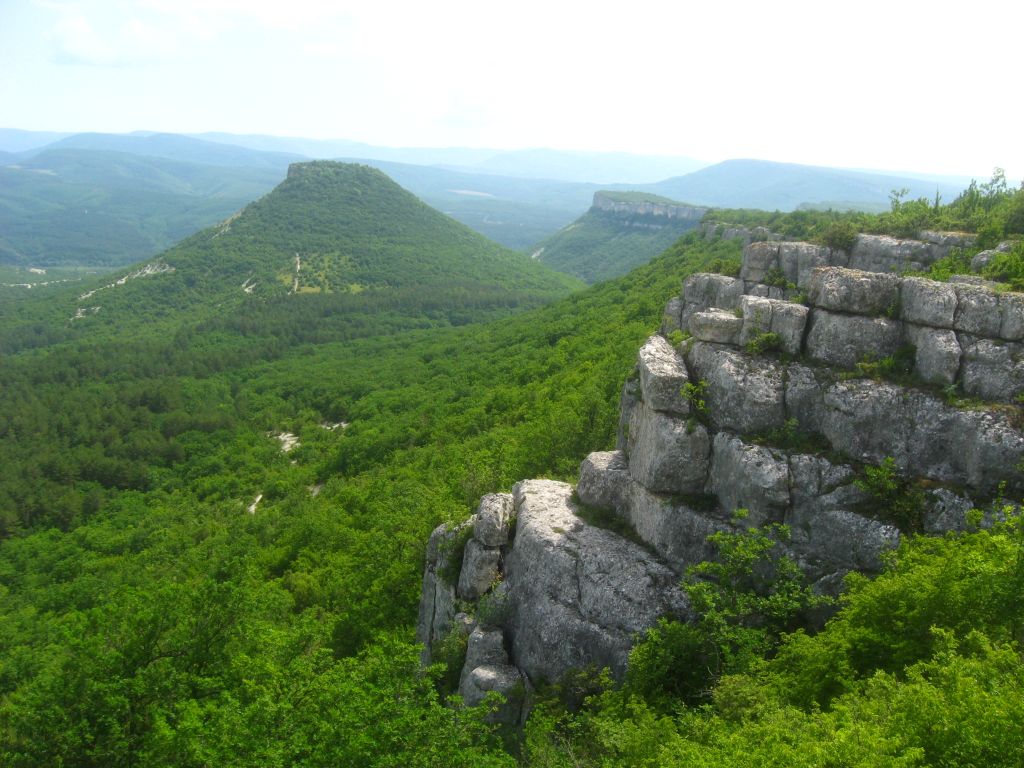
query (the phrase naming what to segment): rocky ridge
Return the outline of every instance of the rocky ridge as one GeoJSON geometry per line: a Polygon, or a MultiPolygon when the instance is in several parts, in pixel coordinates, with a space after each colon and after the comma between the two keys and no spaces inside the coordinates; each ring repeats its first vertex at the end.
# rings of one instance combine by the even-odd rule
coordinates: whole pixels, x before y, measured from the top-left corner
{"type": "Polygon", "coordinates": [[[592,205],[592,210],[616,214],[621,216],[660,219],[675,222],[692,223],[696,225],[704,216],[708,212],[707,208],[676,203],[647,200],[630,201],[618,199],[606,193],[599,191],[594,194],[592,205]]]}
{"type": "Polygon", "coordinates": [[[621,677],[635,636],[665,614],[686,620],[691,611],[677,581],[688,567],[715,556],[708,535],[768,523],[785,523],[792,533],[787,549],[820,592],[835,593],[849,570],[874,572],[908,527],[933,534],[967,527],[971,511],[992,499],[1024,495],[1024,438],[1019,400],[1024,392],[1024,295],[966,283],[946,283],[895,274],[909,263],[929,264],[963,237],[933,233],[915,241],[861,235],[849,253],[804,243],[756,240],[746,245],[740,276],[692,274],[666,308],[661,331],[642,345],[634,375],[623,385],[617,450],[592,454],[583,462],[577,487],[541,480],[521,481],[510,494],[486,495],[475,515],[460,528],[435,530],[428,546],[418,633],[427,662],[438,643],[453,632],[469,636],[460,692],[470,704],[494,689],[507,697],[496,717],[512,723],[520,718],[526,691],[540,680],[555,681],[570,670],[595,664],[621,677]],[[921,489],[917,520],[893,520],[877,514],[862,482],[865,466],[888,462],[921,489]],[[630,524],[636,542],[588,522],[587,508],[604,510],[630,524]],[[908,367],[897,382],[864,377],[861,368],[889,364],[899,358],[908,367]],[[951,394],[972,396],[987,406],[959,407],[951,394]]]}

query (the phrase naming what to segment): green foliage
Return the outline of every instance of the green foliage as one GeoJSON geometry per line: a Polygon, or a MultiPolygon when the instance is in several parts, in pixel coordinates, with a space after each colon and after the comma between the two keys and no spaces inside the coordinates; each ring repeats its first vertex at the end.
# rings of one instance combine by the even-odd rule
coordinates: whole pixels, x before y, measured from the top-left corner
{"type": "Polygon", "coordinates": [[[679,700],[692,704],[708,700],[719,677],[746,671],[777,646],[783,633],[796,628],[807,611],[828,602],[811,592],[797,564],[779,550],[779,543],[789,538],[786,527],[774,524],[761,528],[752,527],[737,533],[719,532],[708,538],[718,548],[717,559],[691,567],[683,584],[698,617],[692,625],[662,620],[632,652],[624,691],[666,710],[679,700]]]}
{"type": "Polygon", "coordinates": [[[869,378],[909,385],[916,383],[914,377],[914,369],[916,357],[916,350],[914,346],[905,344],[900,346],[893,354],[877,359],[867,358],[857,362],[853,373],[848,376],[869,378]]]}
{"type": "Polygon", "coordinates": [[[443,558],[443,567],[438,570],[438,575],[447,585],[457,586],[463,565],[466,545],[472,536],[472,525],[463,525],[455,531],[451,538],[444,541],[439,557],[443,558]]]}
{"type": "Polygon", "coordinates": [[[820,243],[835,250],[850,251],[854,245],[859,232],[851,219],[833,221],[828,224],[820,236],[820,243]]]}
{"type": "Polygon", "coordinates": [[[870,496],[865,505],[865,511],[886,520],[890,520],[904,532],[921,532],[923,525],[923,516],[925,504],[924,492],[916,483],[901,476],[892,457],[886,457],[880,465],[864,467],[864,476],[855,481],[856,486],[870,496]]]}
{"type": "Polygon", "coordinates": [[[802,430],[796,418],[790,418],[785,421],[782,427],[776,428],[750,438],[751,442],[797,453],[823,454],[831,451],[831,446],[827,440],[818,433],[802,430]]]}
{"type": "Polygon", "coordinates": [[[683,385],[680,391],[681,396],[686,399],[690,406],[698,417],[704,417],[707,413],[707,405],[705,399],[708,387],[707,381],[703,380],[699,380],[695,382],[688,381],[683,385]]]}
{"type": "Polygon", "coordinates": [[[745,348],[746,352],[751,355],[762,355],[777,352],[782,348],[782,340],[778,333],[772,332],[761,332],[759,331],[746,343],[745,348]]]}

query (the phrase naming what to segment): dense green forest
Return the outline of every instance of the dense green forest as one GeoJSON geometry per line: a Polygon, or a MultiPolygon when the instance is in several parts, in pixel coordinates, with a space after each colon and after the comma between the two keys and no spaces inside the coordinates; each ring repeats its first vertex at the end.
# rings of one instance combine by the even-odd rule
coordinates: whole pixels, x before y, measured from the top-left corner
{"type": "MultiPolygon", "coordinates": [[[[354,309],[371,291],[343,291],[328,270],[319,293],[290,294],[284,282],[262,298],[241,293],[248,255],[272,254],[248,268],[276,276],[275,227],[289,225],[287,244],[304,235],[304,199],[299,194],[264,219],[275,222],[266,241],[255,224],[232,225],[238,246],[217,252],[214,239],[184,244],[173,274],[193,311],[179,313],[162,293],[164,275],[127,284],[138,310],[126,299],[119,322],[69,324],[59,299],[24,302],[0,315],[0,761],[10,766],[489,766],[764,765],[1019,766],[1024,758],[1024,667],[1021,663],[1024,536],[1014,508],[1002,509],[1006,524],[943,538],[908,537],[879,579],[851,579],[839,611],[820,633],[793,629],[792,614],[806,607],[805,590],[785,567],[769,596],[749,592],[750,577],[770,548],[770,531],[717,541],[723,557],[711,579],[686,585],[706,613],[696,625],[661,624],[636,648],[626,682],[615,687],[596,669],[542,692],[523,733],[497,732],[478,711],[456,707],[440,665],[421,671],[412,638],[425,540],[437,522],[466,518],[479,496],[529,476],[574,479],[580,459],[613,443],[619,393],[642,341],[658,324],[665,301],[689,272],[738,264],[739,244],[687,236],[631,274],[515,315],[490,319],[564,293],[571,285],[540,287],[528,277],[518,304],[514,280],[478,306],[445,268],[472,282],[495,279],[461,263],[439,267],[430,291],[415,291],[413,260],[375,273],[357,249],[351,257],[352,281],[368,285],[381,273],[391,290],[354,309]],[[203,281],[188,285],[190,259],[204,265],[203,281]],[[278,434],[296,435],[298,447],[284,452],[278,434]]],[[[1023,192],[994,186],[976,188],[948,206],[928,205],[932,222],[959,221],[991,240],[1011,235],[1023,192]],[[971,196],[982,214],[967,217],[971,196]]],[[[896,198],[889,219],[818,215],[805,236],[831,238],[842,226],[895,232],[910,203],[896,198]]],[[[1019,245],[1003,261],[1007,280],[1024,279],[1019,245]]],[[[785,220],[751,212],[745,218],[781,227],[785,220]]]]}

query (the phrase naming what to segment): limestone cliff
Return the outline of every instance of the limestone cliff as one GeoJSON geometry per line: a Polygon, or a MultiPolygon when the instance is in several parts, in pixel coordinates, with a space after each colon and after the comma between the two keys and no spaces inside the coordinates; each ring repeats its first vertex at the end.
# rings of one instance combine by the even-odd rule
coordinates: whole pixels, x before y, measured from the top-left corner
{"type": "Polygon", "coordinates": [[[622,199],[614,193],[599,191],[594,194],[591,210],[615,214],[634,222],[636,226],[663,226],[669,223],[691,223],[695,224],[701,220],[707,212],[707,208],[687,205],[666,200],[642,200],[622,199]],[[659,224],[660,219],[665,224],[659,224]]]}
{"type": "MultiPolygon", "coordinates": [[[[775,522],[790,526],[789,552],[821,592],[836,592],[847,571],[878,571],[883,553],[896,545],[907,523],[872,507],[860,482],[865,466],[892,460],[899,472],[925,489],[916,528],[933,534],[966,527],[969,511],[997,495],[1024,496],[1024,438],[1019,401],[1024,391],[1024,296],[963,282],[944,283],[895,273],[939,259],[961,236],[932,233],[915,241],[861,235],[848,253],[804,243],[760,239],[746,245],[740,277],[692,274],[666,308],[661,330],[639,350],[636,372],[623,386],[617,450],[591,454],[582,464],[576,493],[566,484],[535,480],[520,482],[510,495],[488,495],[464,529],[461,572],[446,582],[459,532],[442,527],[434,532],[428,550],[419,631],[427,656],[437,641],[451,631],[470,633],[461,690],[469,702],[479,701],[488,689],[512,693],[586,665],[606,666],[621,676],[636,635],[665,614],[685,619],[690,611],[677,582],[687,568],[715,555],[707,540],[712,533],[775,522]],[[630,524],[640,544],[584,521],[578,503],[611,511],[630,524]],[[899,360],[906,365],[897,381],[883,381],[862,374],[899,360]],[[975,398],[972,407],[960,407],[950,393],[975,398]]],[[[501,712],[508,721],[520,716],[517,703],[501,712]]]]}

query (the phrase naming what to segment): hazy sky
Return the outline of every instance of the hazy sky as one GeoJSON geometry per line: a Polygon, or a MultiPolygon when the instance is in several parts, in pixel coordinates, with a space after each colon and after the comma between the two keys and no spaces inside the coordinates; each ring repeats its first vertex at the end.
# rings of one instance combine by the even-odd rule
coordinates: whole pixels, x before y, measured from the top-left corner
{"type": "Polygon", "coordinates": [[[1024,6],[1014,0],[735,2],[470,1],[156,0],[0,0],[0,127],[72,131],[221,131],[348,139],[402,146],[544,147],[685,155],[713,162],[736,156],[827,165],[984,176],[999,164],[1014,178],[1024,177],[1024,104],[1020,92],[1024,6]]]}

